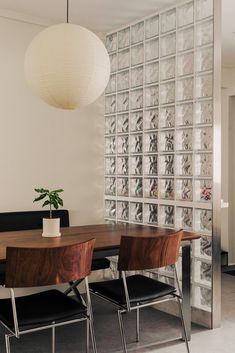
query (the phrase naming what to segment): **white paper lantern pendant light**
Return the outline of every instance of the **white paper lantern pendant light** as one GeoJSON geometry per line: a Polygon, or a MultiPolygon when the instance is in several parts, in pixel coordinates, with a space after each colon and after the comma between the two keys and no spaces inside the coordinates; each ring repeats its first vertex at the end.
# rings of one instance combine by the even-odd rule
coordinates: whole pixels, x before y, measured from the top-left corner
{"type": "Polygon", "coordinates": [[[51,26],[39,33],[31,42],[26,52],[24,66],[26,79],[32,91],[48,104],[58,108],[72,110],[89,104],[95,101],[103,92],[108,82],[110,74],[110,63],[109,56],[105,47],[101,40],[92,32],[85,28],[68,22],[68,0],[67,1],[67,23],[63,23],[51,26]]]}

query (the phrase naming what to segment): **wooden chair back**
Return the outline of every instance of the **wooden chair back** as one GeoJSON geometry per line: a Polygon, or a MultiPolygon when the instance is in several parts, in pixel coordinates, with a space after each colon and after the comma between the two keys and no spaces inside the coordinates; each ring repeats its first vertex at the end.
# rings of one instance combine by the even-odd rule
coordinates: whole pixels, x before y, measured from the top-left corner
{"type": "Polygon", "coordinates": [[[95,240],[94,238],[85,242],[66,246],[46,248],[35,248],[7,247],[6,260],[6,279],[5,286],[9,288],[16,288],[31,287],[53,285],[64,283],[74,280],[82,279],[89,275],[91,271],[91,264],[95,240]]]}
{"type": "Polygon", "coordinates": [[[151,269],[163,267],[174,264],[178,259],[179,253],[179,249],[183,233],[182,230],[169,235],[158,236],[154,237],[153,236],[149,237],[122,236],[120,245],[118,265],[118,271],[130,271],[151,269]]]}

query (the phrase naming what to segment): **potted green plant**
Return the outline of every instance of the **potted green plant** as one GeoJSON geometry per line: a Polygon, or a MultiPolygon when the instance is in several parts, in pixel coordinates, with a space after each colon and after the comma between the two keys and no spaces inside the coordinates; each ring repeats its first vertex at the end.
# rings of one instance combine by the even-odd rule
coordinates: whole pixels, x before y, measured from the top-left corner
{"type": "Polygon", "coordinates": [[[43,200],[44,200],[42,207],[49,206],[50,216],[49,218],[43,218],[43,231],[42,236],[47,237],[56,237],[61,235],[60,230],[60,218],[53,218],[52,215],[52,208],[55,208],[56,210],[61,206],[63,206],[63,201],[59,194],[65,190],[61,189],[58,189],[50,191],[49,189],[39,188],[35,188],[34,190],[41,195],[35,198],[33,202],[37,202],[43,200]]]}

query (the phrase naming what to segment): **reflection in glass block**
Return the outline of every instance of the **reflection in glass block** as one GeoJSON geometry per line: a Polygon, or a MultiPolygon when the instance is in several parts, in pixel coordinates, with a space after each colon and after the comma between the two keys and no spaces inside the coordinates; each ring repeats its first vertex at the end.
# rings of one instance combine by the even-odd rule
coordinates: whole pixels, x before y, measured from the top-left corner
{"type": "Polygon", "coordinates": [[[203,98],[212,97],[213,93],[213,77],[210,73],[210,75],[198,76],[196,79],[196,97],[199,98],[203,98]]]}
{"type": "Polygon", "coordinates": [[[116,95],[109,95],[111,96],[106,96],[105,101],[105,113],[108,114],[115,113],[116,111],[116,95]]]}
{"type": "Polygon", "coordinates": [[[129,67],[130,63],[130,54],[129,49],[125,49],[127,50],[124,50],[118,53],[118,68],[119,70],[129,67]]]}
{"type": "Polygon", "coordinates": [[[199,232],[207,233],[211,233],[212,231],[212,210],[202,209],[196,209],[195,212],[195,230],[199,232]]]}
{"type": "Polygon", "coordinates": [[[116,141],[115,137],[106,137],[105,140],[105,153],[108,154],[114,154],[116,151],[116,141]]]}
{"type": "Polygon", "coordinates": [[[174,194],[175,196],[174,189],[174,179],[159,179],[159,198],[164,199],[169,199],[174,200],[174,194]]]}
{"type": "Polygon", "coordinates": [[[128,27],[118,32],[118,48],[121,49],[129,46],[130,44],[130,28],[128,27]]]}
{"type": "Polygon", "coordinates": [[[117,71],[117,54],[113,54],[111,55],[110,56],[110,68],[111,72],[113,72],[117,71]]]}
{"type": "Polygon", "coordinates": [[[117,178],[117,195],[120,196],[128,196],[129,192],[129,183],[128,178],[117,178]]]}
{"type": "Polygon", "coordinates": [[[200,308],[207,311],[211,311],[211,302],[212,294],[211,289],[199,286],[194,286],[194,291],[193,289],[194,296],[193,303],[192,305],[200,308]]]}
{"type": "Polygon", "coordinates": [[[160,85],[160,104],[166,104],[173,103],[175,100],[175,82],[170,82],[160,85]]]}
{"type": "Polygon", "coordinates": [[[142,151],[142,135],[138,135],[134,134],[136,135],[131,135],[130,138],[130,152],[133,153],[141,153],[142,151]]]}
{"type": "Polygon", "coordinates": [[[176,156],[176,175],[191,176],[192,174],[193,169],[192,162],[192,155],[190,154],[182,154],[176,156]]]}
{"type": "Polygon", "coordinates": [[[117,132],[120,133],[125,132],[123,133],[128,132],[129,128],[129,115],[128,113],[126,114],[118,114],[117,117],[117,132]]]}
{"type": "Polygon", "coordinates": [[[142,178],[131,178],[130,181],[130,196],[135,197],[143,197],[143,182],[142,178]]]}
{"type": "Polygon", "coordinates": [[[105,217],[114,218],[116,217],[116,201],[114,200],[105,200],[105,217]]]}
{"type": "Polygon", "coordinates": [[[160,76],[161,80],[166,80],[171,79],[175,77],[175,57],[167,59],[165,59],[161,61],[160,66],[160,76]]]}
{"type": "Polygon", "coordinates": [[[197,0],[196,3],[196,18],[197,20],[201,20],[207,17],[213,16],[213,0],[197,0]]]}
{"type": "Polygon", "coordinates": [[[134,90],[130,92],[130,109],[136,110],[134,109],[139,109],[143,108],[143,89],[137,89],[139,90],[134,90]]]}
{"type": "Polygon", "coordinates": [[[174,227],[174,206],[172,206],[160,205],[159,223],[162,225],[172,227],[174,227]]]}
{"type": "Polygon", "coordinates": [[[158,140],[157,137],[157,133],[149,133],[144,135],[144,151],[147,152],[157,152],[157,144],[158,140]]]}
{"type": "Polygon", "coordinates": [[[160,52],[162,57],[170,55],[175,54],[176,50],[176,37],[175,33],[173,33],[168,35],[167,35],[161,38],[160,45],[160,52]]]}
{"type": "Polygon", "coordinates": [[[176,131],[176,150],[181,151],[188,151],[192,150],[193,136],[193,130],[191,129],[182,129],[176,131]]]}
{"type": "Polygon", "coordinates": [[[162,128],[170,128],[174,127],[175,121],[175,107],[173,106],[168,106],[170,107],[165,107],[160,109],[160,116],[159,127],[162,128]]]}
{"type": "Polygon", "coordinates": [[[131,43],[134,44],[144,40],[144,23],[143,21],[136,24],[131,27],[131,43]]]}
{"type": "Polygon", "coordinates": [[[107,175],[111,175],[115,174],[116,170],[116,161],[115,157],[111,157],[109,158],[105,158],[105,174],[107,175]]]}
{"type": "Polygon", "coordinates": [[[200,101],[202,102],[197,102],[195,105],[195,124],[211,124],[213,121],[213,102],[211,101],[200,101]]]}
{"type": "Polygon", "coordinates": [[[125,201],[118,201],[117,204],[117,218],[120,220],[128,220],[129,216],[129,203],[125,201]]]}
{"type": "Polygon", "coordinates": [[[157,129],[158,127],[158,109],[153,109],[149,110],[145,110],[144,115],[144,129],[147,130],[157,129]]]}
{"type": "Polygon", "coordinates": [[[135,222],[139,222],[142,223],[143,219],[143,204],[141,203],[135,203],[131,202],[130,205],[130,220],[135,222]]]}
{"type": "Polygon", "coordinates": [[[176,182],[176,199],[182,201],[192,201],[193,199],[193,184],[191,179],[177,179],[176,182]]]}
{"type": "Polygon", "coordinates": [[[106,177],[105,180],[105,195],[115,195],[116,193],[116,179],[111,177],[110,179],[110,177],[106,177]]]}
{"type": "Polygon", "coordinates": [[[210,22],[204,22],[197,25],[196,34],[196,44],[197,46],[201,46],[213,43],[213,21],[208,21],[210,22]]]}
{"type": "Polygon", "coordinates": [[[196,71],[203,71],[212,70],[213,68],[213,58],[214,60],[213,53],[213,47],[209,48],[207,48],[201,49],[196,52],[196,71]]]}
{"type": "Polygon", "coordinates": [[[177,21],[178,27],[180,27],[188,25],[193,23],[194,19],[194,6],[193,2],[189,2],[178,8],[177,21]]]}
{"type": "Polygon", "coordinates": [[[212,176],[212,155],[210,154],[195,154],[195,175],[199,176],[203,176],[207,177],[212,176]]]}
{"type": "Polygon", "coordinates": [[[194,149],[199,150],[212,150],[213,146],[213,132],[212,128],[208,127],[206,128],[199,128],[195,129],[194,144],[194,149]]]}
{"type": "Polygon", "coordinates": [[[140,112],[135,112],[130,114],[130,131],[134,132],[135,131],[141,131],[143,128],[143,113],[142,111],[140,112]]]}
{"type": "Polygon", "coordinates": [[[139,44],[141,45],[137,45],[131,48],[131,64],[132,66],[137,65],[143,63],[144,59],[144,48],[143,44],[139,44]]]}
{"type": "Polygon", "coordinates": [[[181,229],[188,230],[192,230],[193,226],[193,209],[188,207],[177,207],[176,210],[176,227],[181,229]]]}
{"type": "Polygon", "coordinates": [[[121,112],[122,111],[127,111],[129,108],[129,93],[127,92],[123,93],[119,93],[117,96],[117,111],[121,112]]]}
{"type": "Polygon", "coordinates": [[[212,180],[207,180],[207,179],[205,180],[195,180],[195,195],[196,201],[201,202],[208,202],[212,201],[212,180]]]}
{"type": "Polygon", "coordinates": [[[174,155],[161,155],[159,158],[159,174],[162,175],[174,175],[174,155]]]}
{"type": "Polygon", "coordinates": [[[128,173],[128,157],[118,157],[117,160],[117,174],[123,175],[127,175],[128,173]]]}
{"type": "Polygon", "coordinates": [[[158,81],[159,71],[159,66],[158,62],[154,62],[154,63],[149,64],[145,66],[145,84],[149,84],[154,83],[158,81]]]}
{"type": "Polygon", "coordinates": [[[176,27],[176,13],[175,9],[171,9],[173,10],[170,10],[161,14],[161,33],[166,33],[166,32],[174,30],[176,27]]]}
{"type": "Polygon", "coordinates": [[[158,160],[157,156],[153,155],[147,155],[145,156],[144,157],[144,171],[146,175],[157,175],[158,167],[158,160]]]}
{"type": "Polygon", "coordinates": [[[157,39],[153,39],[146,42],[145,43],[145,60],[148,61],[156,59],[159,57],[159,40],[157,39]]]}
{"type": "Polygon", "coordinates": [[[188,79],[183,79],[178,81],[177,84],[177,100],[180,101],[191,100],[193,99],[194,87],[194,82],[193,78],[186,78],[188,79]]]}
{"type": "Polygon", "coordinates": [[[148,107],[158,105],[159,99],[159,89],[157,85],[156,86],[146,87],[145,90],[145,106],[148,107]]]}
{"type": "Polygon", "coordinates": [[[115,33],[108,35],[106,38],[106,43],[105,43],[107,51],[109,52],[113,52],[113,51],[117,50],[117,33],[115,33]]]}
{"type": "Polygon", "coordinates": [[[114,74],[115,75],[110,75],[109,83],[108,84],[106,88],[105,93],[111,93],[115,92],[116,88],[116,75],[114,74]]]}
{"type": "Polygon", "coordinates": [[[177,72],[179,76],[186,75],[188,75],[193,74],[194,70],[194,54],[190,52],[190,53],[185,54],[178,56],[177,72]]]}
{"type": "Polygon", "coordinates": [[[192,125],[193,123],[193,105],[192,103],[189,103],[185,104],[177,105],[176,110],[176,126],[185,126],[192,125]]]}
{"type": "Polygon", "coordinates": [[[157,179],[153,178],[146,178],[144,182],[145,184],[144,192],[144,196],[148,198],[158,198],[158,183],[157,179]]]}
{"type": "Polygon", "coordinates": [[[105,134],[114,134],[116,130],[116,119],[115,115],[113,116],[109,116],[105,117],[105,134]]]}
{"type": "Polygon", "coordinates": [[[117,74],[117,88],[118,92],[120,90],[125,90],[129,88],[129,70],[125,71],[123,71],[117,74]]]}
{"type": "Polygon", "coordinates": [[[117,153],[122,154],[127,154],[128,152],[128,135],[120,135],[122,136],[117,136],[117,153]]]}
{"type": "Polygon", "coordinates": [[[194,280],[199,283],[207,285],[211,285],[212,275],[212,264],[208,262],[204,262],[199,260],[195,260],[194,263],[194,276],[195,276],[194,280]]]}
{"type": "Polygon", "coordinates": [[[142,86],[143,84],[143,67],[137,67],[139,68],[132,69],[131,72],[131,87],[135,87],[142,86]]]}
{"type": "Polygon", "coordinates": [[[145,204],[144,207],[145,223],[153,224],[157,224],[158,222],[158,205],[154,204],[145,204]]]}
{"type": "Polygon", "coordinates": [[[178,50],[180,51],[184,51],[188,50],[193,49],[194,45],[194,28],[192,27],[188,28],[187,28],[178,32],[178,50]]]}
{"type": "Polygon", "coordinates": [[[142,175],[142,156],[134,156],[130,157],[130,173],[133,175],[142,175]]]}
{"type": "Polygon", "coordinates": [[[210,236],[202,235],[200,239],[195,241],[194,244],[194,256],[199,257],[205,258],[206,259],[211,260],[212,254],[212,237],[210,236]]]}
{"type": "Polygon", "coordinates": [[[145,21],[145,37],[146,39],[150,38],[159,34],[159,16],[157,15],[150,18],[145,21]]]}
{"type": "Polygon", "coordinates": [[[168,131],[160,132],[159,137],[159,151],[172,152],[174,151],[174,131],[170,130],[168,131]]]}

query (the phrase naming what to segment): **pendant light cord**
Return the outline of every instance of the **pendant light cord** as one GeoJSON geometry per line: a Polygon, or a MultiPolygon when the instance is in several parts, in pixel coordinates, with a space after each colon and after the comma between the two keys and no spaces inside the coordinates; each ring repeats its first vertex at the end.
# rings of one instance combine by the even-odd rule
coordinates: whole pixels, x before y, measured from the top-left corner
{"type": "Polygon", "coordinates": [[[67,0],[67,23],[69,23],[69,0],[67,0]]]}

